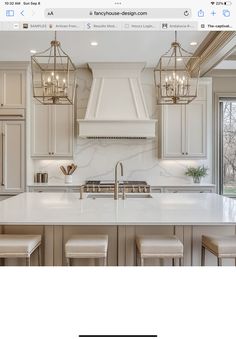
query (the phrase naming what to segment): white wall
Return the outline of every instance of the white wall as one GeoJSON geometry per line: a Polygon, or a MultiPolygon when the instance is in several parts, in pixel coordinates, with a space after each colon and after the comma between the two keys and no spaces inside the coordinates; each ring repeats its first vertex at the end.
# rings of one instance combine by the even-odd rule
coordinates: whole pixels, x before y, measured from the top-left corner
{"type": "MultiPolygon", "coordinates": [[[[212,164],[212,160],[211,121],[208,127],[209,144],[208,142],[208,158],[205,160],[191,161],[193,160],[162,160],[158,159],[158,150],[157,139],[137,140],[96,140],[76,138],[75,153],[73,161],[78,165],[78,170],[75,172],[73,180],[74,183],[86,180],[100,179],[107,180],[114,180],[114,168],[115,164],[118,160],[122,160],[124,165],[126,180],[147,180],[151,185],[160,184],[173,184],[190,183],[192,180],[184,175],[187,166],[204,164],[210,168],[210,172],[208,177],[204,178],[203,182],[208,183],[212,182],[211,170],[212,164]]],[[[90,92],[90,88],[92,79],[91,73],[87,70],[80,70],[78,77],[78,84],[77,107],[76,112],[78,118],[83,118],[85,113],[90,92]]],[[[153,80],[153,73],[152,69],[146,69],[142,75],[142,82],[144,93],[150,114],[151,118],[157,118],[157,108],[155,104],[155,98],[153,80]]],[[[34,160],[34,171],[48,171],[49,175],[49,180],[53,181],[58,180],[63,182],[64,178],[59,169],[59,165],[71,163],[70,161],[60,160],[34,160]]],[[[33,172],[30,179],[28,183],[33,182],[33,172]]]]}
{"type": "Polygon", "coordinates": [[[235,92],[236,94],[236,77],[213,77],[212,85],[213,87],[213,93],[219,92],[224,93],[230,93],[235,92]]]}

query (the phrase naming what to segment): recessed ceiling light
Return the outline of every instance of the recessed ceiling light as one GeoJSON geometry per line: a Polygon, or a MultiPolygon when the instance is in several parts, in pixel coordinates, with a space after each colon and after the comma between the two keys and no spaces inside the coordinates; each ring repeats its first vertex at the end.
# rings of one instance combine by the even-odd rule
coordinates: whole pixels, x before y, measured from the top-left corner
{"type": "Polygon", "coordinates": [[[190,42],[191,47],[192,46],[196,46],[197,44],[197,42],[193,41],[194,42],[190,42]]]}
{"type": "Polygon", "coordinates": [[[31,51],[30,49],[30,53],[34,54],[38,51],[32,49],[31,51]]]}
{"type": "Polygon", "coordinates": [[[184,59],[180,58],[177,58],[177,61],[182,61],[184,59]]]}
{"type": "Polygon", "coordinates": [[[92,46],[98,46],[98,42],[94,41],[93,41],[89,44],[92,46]]]}

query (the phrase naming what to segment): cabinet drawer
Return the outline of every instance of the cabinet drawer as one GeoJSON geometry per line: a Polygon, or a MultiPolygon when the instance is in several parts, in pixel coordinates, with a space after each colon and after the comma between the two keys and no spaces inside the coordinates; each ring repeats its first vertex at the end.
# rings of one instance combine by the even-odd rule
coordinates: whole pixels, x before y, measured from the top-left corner
{"type": "Polygon", "coordinates": [[[211,189],[203,188],[188,188],[190,189],[182,188],[165,188],[164,191],[164,193],[212,193],[212,190],[211,189]]]}
{"type": "Polygon", "coordinates": [[[8,118],[17,119],[23,119],[25,114],[25,109],[12,109],[1,107],[0,110],[0,119],[8,118]]]}
{"type": "Polygon", "coordinates": [[[53,188],[49,187],[36,187],[38,188],[31,187],[30,190],[30,192],[36,192],[41,193],[50,192],[48,193],[53,192],[51,193],[56,192],[66,192],[68,191],[66,187],[65,188],[61,187],[57,187],[53,188]]]}

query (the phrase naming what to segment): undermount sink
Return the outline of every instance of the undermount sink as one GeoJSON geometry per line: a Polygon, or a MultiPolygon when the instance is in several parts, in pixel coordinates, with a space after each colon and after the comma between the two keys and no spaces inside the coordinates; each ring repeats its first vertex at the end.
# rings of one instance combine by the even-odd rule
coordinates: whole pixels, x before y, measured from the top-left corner
{"type": "MultiPolygon", "coordinates": [[[[114,193],[108,194],[99,193],[97,194],[92,193],[87,195],[87,198],[93,199],[102,198],[107,198],[114,199],[114,193]]],[[[124,197],[129,199],[132,198],[152,198],[152,195],[148,193],[147,194],[137,193],[139,194],[131,193],[127,193],[124,197]]],[[[120,194],[119,199],[122,199],[122,195],[121,196],[120,194]]]]}

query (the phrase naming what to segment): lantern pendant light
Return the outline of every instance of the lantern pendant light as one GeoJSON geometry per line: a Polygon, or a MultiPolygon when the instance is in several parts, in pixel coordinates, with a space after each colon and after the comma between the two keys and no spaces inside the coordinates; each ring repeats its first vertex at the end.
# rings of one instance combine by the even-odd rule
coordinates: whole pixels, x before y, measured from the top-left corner
{"type": "Polygon", "coordinates": [[[161,57],[154,71],[154,78],[156,90],[157,99],[157,103],[162,105],[167,104],[169,105],[174,104],[188,104],[197,97],[198,83],[199,78],[200,74],[200,58],[195,56],[191,53],[182,48],[179,42],[177,42],[177,32],[175,32],[175,41],[171,44],[171,48],[161,57]],[[191,65],[198,65],[197,71],[194,77],[192,77],[191,72],[191,65]]]}
{"type": "Polygon", "coordinates": [[[33,85],[33,97],[37,99],[42,104],[64,105],[73,104],[74,102],[76,74],[76,68],[68,55],[62,50],[60,42],[56,38],[56,31],[55,33],[55,39],[51,42],[51,46],[43,52],[37,53],[32,56],[31,57],[32,85],[33,85]]]}

